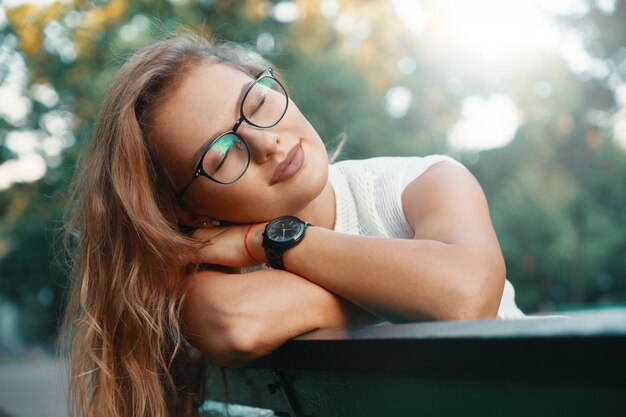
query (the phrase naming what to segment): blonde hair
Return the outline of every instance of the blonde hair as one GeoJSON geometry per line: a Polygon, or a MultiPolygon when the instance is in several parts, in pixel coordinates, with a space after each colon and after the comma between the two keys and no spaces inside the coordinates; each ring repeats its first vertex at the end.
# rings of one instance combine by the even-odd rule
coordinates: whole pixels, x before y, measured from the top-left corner
{"type": "Polygon", "coordinates": [[[69,374],[68,406],[72,417],[145,417],[192,416],[197,414],[194,397],[202,392],[203,371],[194,362],[194,350],[184,342],[184,329],[179,321],[184,292],[185,271],[181,254],[194,249],[195,243],[179,232],[175,211],[176,200],[173,183],[155,157],[150,128],[154,112],[190,68],[208,60],[226,62],[254,76],[268,64],[256,55],[235,44],[215,44],[199,37],[187,35],[169,38],[150,45],[131,56],[118,71],[104,100],[93,135],[74,182],[67,224],[66,245],[70,260],[71,288],[63,325],[63,346],[67,351],[69,374]]]}

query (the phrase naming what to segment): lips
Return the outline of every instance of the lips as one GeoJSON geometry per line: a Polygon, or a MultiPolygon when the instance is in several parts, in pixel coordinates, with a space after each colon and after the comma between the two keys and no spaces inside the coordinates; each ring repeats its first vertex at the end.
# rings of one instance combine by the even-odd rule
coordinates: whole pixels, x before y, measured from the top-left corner
{"type": "Polygon", "coordinates": [[[291,149],[283,161],[277,167],[270,181],[270,185],[273,185],[279,182],[287,180],[297,173],[303,165],[304,159],[304,153],[301,144],[298,143],[291,149]]]}

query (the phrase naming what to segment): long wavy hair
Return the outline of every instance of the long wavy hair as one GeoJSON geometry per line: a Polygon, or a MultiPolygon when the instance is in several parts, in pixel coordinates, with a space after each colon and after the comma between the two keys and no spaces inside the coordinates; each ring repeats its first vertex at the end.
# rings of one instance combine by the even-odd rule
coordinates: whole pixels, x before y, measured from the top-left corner
{"type": "Polygon", "coordinates": [[[117,72],[104,99],[93,135],[78,169],[72,192],[66,230],[66,246],[70,261],[71,287],[63,324],[62,350],[68,359],[69,377],[68,405],[71,417],[157,417],[192,416],[197,414],[197,395],[201,393],[204,373],[194,360],[198,353],[185,342],[183,325],[180,321],[180,311],[184,295],[184,280],[187,272],[181,254],[196,249],[196,243],[180,232],[175,210],[178,203],[171,178],[158,162],[151,132],[152,119],[156,110],[176,88],[191,67],[209,62],[225,62],[254,77],[268,65],[257,55],[236,44],[226,43],[218,44],[194,35],[177,35],[148,46],[132,55],[117,72]]]}

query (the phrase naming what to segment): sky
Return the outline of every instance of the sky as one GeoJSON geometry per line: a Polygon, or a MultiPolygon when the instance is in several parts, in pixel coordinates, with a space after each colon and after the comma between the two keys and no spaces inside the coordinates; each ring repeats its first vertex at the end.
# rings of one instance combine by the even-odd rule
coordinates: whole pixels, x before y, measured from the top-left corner
{"type": "MultiPolygon", "coordinates": [[[[587,2],[577,0],[474,0],[438,1],[392,0],[393,6],[407,27],[416,38],[425,36],[438,42],[431,47],[450,50],[462,59],[464,67],[477,69],[487,78],[497,73],[504,64],[523,68],[529,53],[540,50],[562,57],[574,72],[600,77],[606,76],[608,72],[607,64],[591,56],[585,49],[583,39],[579,33],[556,23],[554,17],[564,15],[583,16],[588,10],[587,2]],[[435,38],[432,27],[443,33],[435,38]]],[[[464,98],[461,107],[461,117],[448,131],[448,145],[453,152],[484,150],[504,146],[513,139],[524,118],[513,99],[501,92],[494,91],[487,96],[471,96],[464,98]]],[[[401,108],[403,103],[410,104],[411,97],[395,94],[387,98],[396,101],[387,107],[401,108]]],[[[596,3],[608,13],[615,8],[615,0],[601,0],[596,3]]],[[[538,94],[550,94],[550,85],[538,85],[538,94]]]]}

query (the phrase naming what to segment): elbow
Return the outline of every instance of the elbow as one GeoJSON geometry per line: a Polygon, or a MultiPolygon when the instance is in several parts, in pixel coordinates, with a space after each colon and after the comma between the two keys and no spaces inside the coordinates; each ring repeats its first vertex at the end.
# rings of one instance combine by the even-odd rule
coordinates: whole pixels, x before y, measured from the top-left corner
{"type": "Polygon", "coordinates": [[[456,309],[444,320],[459,321],[467,321],[489,319],[495,319],[497,315],[499,304],[494,308],[492,303],[485,303],[476,305],[476,303],[469,303],[461,308],[456,309]]]}
{"type": "Polygon", "coordinates": [[[202,346],[197,346],[209,359],[222,366],[233,368],[240,368],[248,366],[257,360],[270,353],[272,349],[269,348],[267,343],[263,340],[263,335],[258,326],[238,323],[240,324],[232,324],[226,327],[222,327],[219,332],[212,331],[213,337],[209,340],[205,340],[202,346]]]}
{"type": "MultiPolygon", "coordinates": [[[[214,292],[205,291],[203,287],[197,287],[192,291],[188,291],[184,301],[181,318],[187,341],[198,349],[213,362],[220,365],[230,367],[241,367],[246,366],[270,352],[270,344],[267,338],[267,326],[262,326],[262,322],[257,309],[244,302],[221,304],[213,301],[214,292]]],[[[199,281],[200,285],[206,281],[199,281]]]]}
{"type": "Polygon", "coordinates": [[[489,319],[496,319],[499,306],[499,301],[495,304],[491,299],[487,299],[483,294],[468,296],[472,298],[463,299],[449,310],[440,320],[451,321],[467,321],[489,319]]]}
{"type": "Polygon", "coordinates": [[[506,278],[506,272],[504,261],[500,258],[487,267],[483,267],[472,274],[472,279],[467,281],[467,275],[464,276],[466,285],[459,289],[454,304],[448,310],[444,320],[453,320],[460,321],[490,319],[496,319],[501,302],[502,295],[506,278]]]}
{"type": "Polygon", "coordinates": [[[263,334],[259,327],[251,323],[242,323],[242,321],[232,320],[227,323],[210,321],[201,327],[195,326],[195,332],[187,332],[187,340],[198,349],[214,363],[231,368],[239,368],[247,366],[262,357],[271,352],[263,338],[263,334]]]}
{"type": "Polygon", "coordinates": [[[269,349],[258,326],[253,326],[247,325],[237,327],[230,329],[225,337],[224,356],[224,360],[220,363],[225,366],[237,368],[248,366],[255,361],[270,353],[272,349],[269,349]]]}

